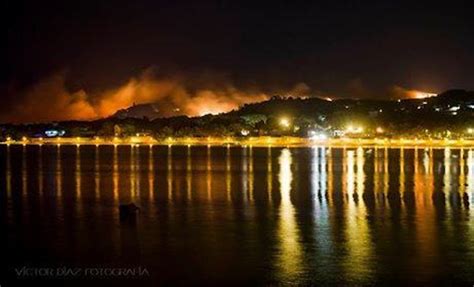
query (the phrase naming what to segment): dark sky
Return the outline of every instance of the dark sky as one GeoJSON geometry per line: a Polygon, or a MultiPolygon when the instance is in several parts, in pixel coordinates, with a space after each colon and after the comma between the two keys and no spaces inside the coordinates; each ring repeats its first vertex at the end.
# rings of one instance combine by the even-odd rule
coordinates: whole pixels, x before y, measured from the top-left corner
{"type": "MultiPolygon", "coordinates": [[[[409,89],[417,89],[439,92],[449,88],[474,89],[474,15],[467,2],[445,1],[441,4],[434,2],[410,1],[402,4],[398,1],[312,1],[306,4],[297,4],[292,1],[255,1],[245,4],[241,1],[80,1],[19,1],[7,0],[7,32],[6,73],[2,73],[2,87],[26,88],[59,71],[66,72],[68,86],[89,91],[106,89],[119,85],[151,66],[164,75],[184,75],[188,78],[204,78],[208,81],[224,79],[243,89],[256,87],[269,91],[287,88],[304,81],[312,90],[350,96],[351,89],[362,89],[372,96],[383,97],[387,88],[396,85],[409,89]]],[[[16,96],[11,92],[5,96],[10,99],[16,96]]]]}

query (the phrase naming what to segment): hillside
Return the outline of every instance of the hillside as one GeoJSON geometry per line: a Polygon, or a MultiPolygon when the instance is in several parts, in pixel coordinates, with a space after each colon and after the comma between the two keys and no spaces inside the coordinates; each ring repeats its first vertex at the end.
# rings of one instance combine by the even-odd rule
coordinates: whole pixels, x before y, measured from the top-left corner
{"type": "Polygon", "coordinates": [[[321,130],[334,133],[339,130],[344,130],[351,126],[360,128],[364,131],[361,135],[371,136],[378,130],[382,129],[385,136],[399,135],[444,137],[456,134],[461,137],[474,135],[474,92],[462,90],[449,90],[435,97],[419,99],[389,100],[354,100],[350,99],[328,100],[315,97],[297,98],[274,97],[266,101],[244,105],[237,110],[217,115],[207,115],[199,117],[191,117],[180,115],[165,118],[156,104],[142,104],[118,111],[113,117],[92,121],[74,121],[19,125],[5,124],[0,126],[1,137],[21,138],[23,136],[46,137],[46,130],[63,130],[66,136],[92,137],[131,136],[141,132],[157,137],[180,136],[202,136],[281,135],[305,136],[312,131],[321,130]]]}

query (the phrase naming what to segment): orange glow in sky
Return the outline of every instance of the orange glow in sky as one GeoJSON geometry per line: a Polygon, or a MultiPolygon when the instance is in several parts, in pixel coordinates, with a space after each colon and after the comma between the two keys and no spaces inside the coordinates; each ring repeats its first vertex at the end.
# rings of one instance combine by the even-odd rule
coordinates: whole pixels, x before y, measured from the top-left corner
{"type": "Polygon", "coordinates": [[[430,98],[431,97],[437,96],[437,94],[433,93],[418,91],[413,91],[413,98],[418,99],[430,98]]]}
{"type": "Polygon", "coordinates": [[[428,98],[435,97],[438,95],[434,93],[432,93],[426,92],[414,90],[411,90],[407,92],[408,97],[411,99],[424,99],[428,98]]]}

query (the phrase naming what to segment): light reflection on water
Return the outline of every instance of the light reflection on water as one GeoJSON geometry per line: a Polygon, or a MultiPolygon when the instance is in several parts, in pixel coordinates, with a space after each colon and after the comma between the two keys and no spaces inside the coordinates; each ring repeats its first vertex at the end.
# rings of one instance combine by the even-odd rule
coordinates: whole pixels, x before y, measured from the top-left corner
{"type": "Polygon", "coordinates": [[[292,162],[292,157],[289,149],[283,149],[278,159],[279,169],[278,179],[280,184],[281,202],[279,208],[279,219],[278,236],[280,243],[279,243],[277,264],[278,272],[277,274],[282,277],[279,281],[286,284],[297,281],[302,269],[301,262],[301,247],[295,215],[295,208],[292,203],[290,194],[292,190],[291,186],[293,181],[292,162]]]}
{"type": "Polygon", "coordinates": [[[0,147],[2,173],[0,179],[1,222],[8,232],[8,254],[18,254],[14,263],[34,262],[45,263],[64,262],[70,264],[111,264],[120,262],[145,264],[154,271],[152,278],[159,283],[179,281],[183,283],[224,281],[268,283],[301,284],[336,282],[342,284],[371,284],[389,280],[393,282],[407,282],[413,280],[424,283],[474,282],[474,222],[472,213],[474,201],[474,151],[470,149],[442,149],[334,148],[320,147],[291,149],[287,148],[159,146],[37,146],[5,145],[0,147]],[[117,205],[134,201],[142,210],[136,223],[120,223],[117,205]],[[181,266],[185,261],[190,266],[184,271],[181,266]],[[236,269],[242,270],[238,277],[234,274],[236,269]]]}

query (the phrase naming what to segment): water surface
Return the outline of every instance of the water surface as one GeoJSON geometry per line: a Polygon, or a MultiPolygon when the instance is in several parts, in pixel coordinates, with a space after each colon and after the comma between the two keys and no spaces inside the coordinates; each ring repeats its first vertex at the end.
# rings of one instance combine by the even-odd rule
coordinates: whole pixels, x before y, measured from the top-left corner
{"type": "MultiPolygon", "coordinates": [[[[134,284],[259,284],[306,285],[310,284],[353,285],[393,284],[428,285],[474,285],[474,149],[404,149],[368,148],[349,149],[320,147],[308,148],[280,148],[181,146],[140,146],[46,145],[40,146],[0,145],[0,219],[2,234],[6,241],[2,246],[2,259],[8,267],[5,278],[27,281],[32,278],[18,278],[13,269],[24,266],[113,267],[144,266],[151,276],[118,280],[113,283],[134,284]],[[120,221],[118,205],[132,201],[142,208],[137,220],[120,221]]],[[[110,279],[70,278],[68,283],[109,284],[110,279]]],[[[53,278],[35,278],[58,284],[63,282],[53,278]]]]}

